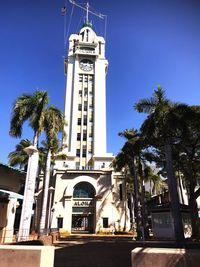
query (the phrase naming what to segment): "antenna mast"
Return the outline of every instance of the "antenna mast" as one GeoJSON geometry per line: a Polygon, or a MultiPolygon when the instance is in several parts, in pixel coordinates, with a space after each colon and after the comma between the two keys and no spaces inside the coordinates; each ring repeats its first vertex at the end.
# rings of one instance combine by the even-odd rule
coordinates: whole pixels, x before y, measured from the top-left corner
{"type": "Polygon", "coordinates": [[[102,19],[103,19],[107,16],[105,15],[103,15],[103,14],[92,11],[89,9],[89,3],[87,2],[85,7],[80,5],[81,4],[77,4],[74,0],[69,0],[70,3],[86,11],[86,21],[87,25],[89,21],[88,20],[88,14],[90,13],[102,19]]]}

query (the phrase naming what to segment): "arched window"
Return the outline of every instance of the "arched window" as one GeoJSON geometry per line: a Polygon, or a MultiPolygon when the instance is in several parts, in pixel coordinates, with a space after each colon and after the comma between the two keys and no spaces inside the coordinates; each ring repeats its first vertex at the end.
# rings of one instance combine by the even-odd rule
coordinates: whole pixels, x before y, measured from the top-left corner
{"type": "Polygon", "coordinates": [[[74,188],[73,197],[74,198],[94,198],[95,194],[95,190],[93,186],[90,183],[86,182],[81,182],[77,184],[76,184],[74,188]]]}

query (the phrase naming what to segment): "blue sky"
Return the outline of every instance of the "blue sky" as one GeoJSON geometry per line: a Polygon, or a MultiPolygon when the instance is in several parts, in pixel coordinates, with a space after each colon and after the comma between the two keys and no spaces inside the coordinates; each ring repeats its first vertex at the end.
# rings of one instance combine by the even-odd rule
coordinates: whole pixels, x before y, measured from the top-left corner
{"type": "MultiPolygon", "coordinates": [[[[109,68],[107,76],[107,142],[108,152],[117,153],[123,144],[123,139],[118,136],[119,132],[132,127],[138,128],[145,116],[134,112],[133,104],[142,98],[150,97],[159,83],[165,90],[167,97],[172,100],[192,104],[199,104],[200,96],[200,1],[188,0],[126,0],[122,1],[106,0],[91,0],[90,5],[96,10],[107,15],[106,48],[106,56],[109,62],[109,68]]],[[[33,93],[36,89],[49,91],[50,103],[55,105],[64,110],[65,85],[66,79],[63,72],[63,58],[66,54],[67,48],[64,44],[64,22],[65,18],[61,16],[61,8],[66,5],[64,0],[9,0],[11,1],[1,0],[0,17],[0,34],[1,38],[0,47],[1,54],[0,65],[0,86],[1,90],[0,107],[0,162],[7,163],[7,156],[9,152],[14,150],[16,144],[21,140],[9,137],[9,127],[12,105],[16,98],[23,93],[33,93]]],[[[77,32],[81,25],[83,13],[75,8],[69,29],[69,33],[77,32]]],[[[98,35],[104,34],[104,22],[96,18],[92,18],[94,29],[98,35]]],[[[22,138],[32,139],[34,133],[25,123],[22,138]]],[[[67,33],[70,20],[71,6],[67,1],[66,29],[67,33]]]]}

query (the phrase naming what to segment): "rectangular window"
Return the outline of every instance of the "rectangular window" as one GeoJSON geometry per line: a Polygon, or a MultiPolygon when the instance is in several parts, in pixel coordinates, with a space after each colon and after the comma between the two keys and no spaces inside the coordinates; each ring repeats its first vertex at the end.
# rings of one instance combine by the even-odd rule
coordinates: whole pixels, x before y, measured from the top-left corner
{"type": "Polygon", "coordinates": [[[76,152],[76,156],[79,157],[80,157],[80,149],[77,149],[76,152]]]}
{"type": "Polygon", "coordinates": [[[83,125],[87,125],[87,115],[84,115],[84,118],[83,125]]]}
{"type": "Polygon", "coordinates": [[[78,118],[77,123],[79,125],[81,125],[81,118],[78,118]]]}
{"type": "Polygon", "coordinates": [[[85,82],[88,82],[88,76],[85,76],[84,79],[85,82]]]}
{"type": "Polygon", "coordinates": [[[106,217],[101,219],[103,219],[103,228],[108,228],[108,218],[106,217]]]}
{"type": "Polygon", "coordinates": [[[63,218],[61,217],[57,217],[57,228],[63,228],[63,218]]]}
{"type": "Polygon", "coordinates": [[[82,153],[82,157],[86,157],[86,149],[83,149],[82,153]]]}
{"type": "Polygon", "coordinates": [[[79,96],[82,97],[82,90],[79,90],[79,96]]]}
{"type": "Polygon", "coordinates": [[[84,111],[87,111],[87,101],[84,101],[84,111]]]}
{"type": "Polygon", "coordinates": [[[83,141],[86,141],[87,139],[87,130],[84,129],[83,132],[83,141]]]}
{"type": "Polygon", "coordinates": [[[93,76],[91,74],[89,77],[89,82],[93,82],[93,76]]]}
{"type": "Polygon", "coordinates": [[[83,75],[79,75],[79,82],[82,82],[83,80],[83,75]]]}
{"type": "Polygon", "coordinates": [[[84,88],[84,95],[86,98],[87,94],[87,88],[84,88]]]}
{"type": "Polygon", "coordinates": [[[78,104],[78,110],[81,111],[82,109],[82,105],[80,104],[78,104]]]}
{"type": "Polygon", "coordinates": [[[120,199],[122,202],[123,198],[123,189],[122,184],[119,184],[119,193],[120,199]]]}
{"type": "Polygon", "coordinates": [[[81,139],[81,133],[77,133],[77,141],[80,141],[81,139]]]}
{"type": "Polygon", "coordinates": [[[99,42],[99,53],[101,56],[101,42],[99,42]]]}

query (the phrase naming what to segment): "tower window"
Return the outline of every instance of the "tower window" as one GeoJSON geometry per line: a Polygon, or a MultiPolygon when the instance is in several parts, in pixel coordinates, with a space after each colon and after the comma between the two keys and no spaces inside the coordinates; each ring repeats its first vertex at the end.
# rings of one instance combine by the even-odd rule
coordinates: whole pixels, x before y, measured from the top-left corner
{"type": "Polygon", "coordinates": [[[86,157],[86,145],[83,145],[82,156],[82,157],[86,157]]]}
{"type": "Polygon", "coordinates": [[[79,82],[82,82],[83,80],[83,75],[79,75],[79,82]]]}
{"type": "Polygon", "coordinates": [[[87,111],[87,101],[84,101],[84,111],[87,111]]]}
{"type": "Polygon", "coordinates": [[[77,133],[77,141],[80,141],[81,139],[81,133],[77,133]]]}
{"type": "Polygon", "coordinates": [[[82,105],[80,104],[78,104],[78,110],[81,111],[82,109],[82,105]]]}
{"type": "Polygon", "coordinates": [[[108,218],[106,217],[101,219],[103,219],[103,228],[108,228],[108,218]]]}
{"type": "Polygon", "coordinates": [[[84,118],[83,125],[87,125],[87,115],[84,115],[84,118]]]}
{"type": "Polygon", "coordinates": [[[119,195],[121,202],[123,199],[123,191],[122,184],[119,184],[119,195]]]}
{"type": "Polygon", "coordinates": [[[76,156],[79,157],[80,157],[80,149],[77,149],[76,152],[76,156]]]}
{"type": "Polygon", "coordinates": [[[89,78],[89,82],[93,82],[93,76],[90,75],[89,78]]]}
{"type": "Polygon", "coordinates": [[[86,141],[87,139],[87,131],[85,130],[83,130],[83,141],[86,141]]]}
{"type": "Polygon", "coordinates": [[[88,42],[89,36],[89,30],[86,30],[86,42],[88,42]]]}
{"type": "Polygon", "coordinates": [[[84,96],[87,96],[87,88],[88,87],[84,88],[84,96]]]}
{"type": "Polygon", "coordinates": [[[88,82],[88,77],[89,76],[85,75],[84,80],[86,82],[88,82]]]}
{"type": "Polygon", "coordinates": [[[82,97],[82,90],[79,90],[79,96],[82,97]]]}
{"type": "Polygon", "coordinates": [[[78,118],[77,124],[80,125],[81,125],[81,118],[78,118]]]}
{"type": "Polygon", "coordinates": [[[99,42],[99,53],[101,56],[101,42],[99,42]]]}

